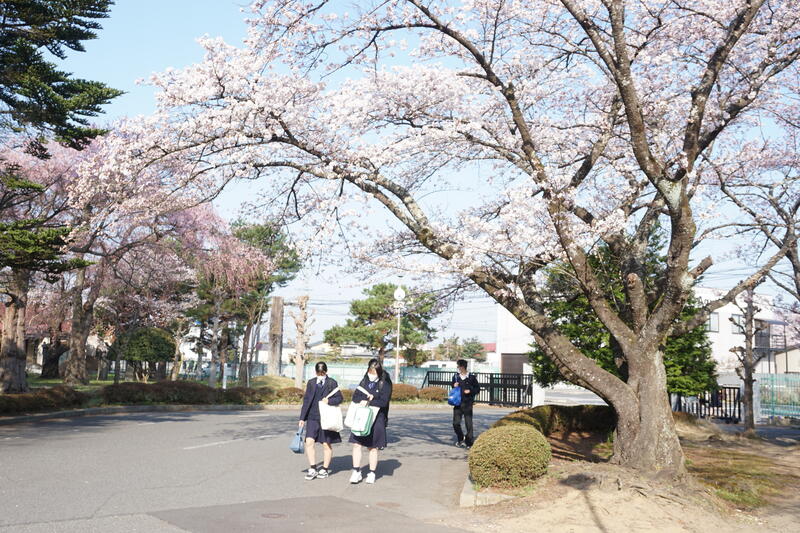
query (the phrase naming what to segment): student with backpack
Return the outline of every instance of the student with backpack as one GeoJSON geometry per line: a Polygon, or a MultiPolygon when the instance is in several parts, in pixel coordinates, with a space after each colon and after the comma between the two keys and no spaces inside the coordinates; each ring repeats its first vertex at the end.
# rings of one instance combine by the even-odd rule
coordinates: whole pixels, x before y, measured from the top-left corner
{"type": "Polygon", "coordinates": [[[309,465],[308,471],[305,475],[305,480],[322,479],[327,478],[329,474],[329,468],[332,457],[332,444],[341,442],[341,437],[338,431],[322,430],[319,402],[323,402],[333,406],[339,405],[343,400],[343,395],[338,389],[338,383],[333,379],[327,376],[327,366],[325,362],[317,362],[315,366],[316,377],[307,382],[300,415],[299,428],[306,428],[305,450],[309,465]],[[323,450],[323,462],[321,467],[317,469],[315,446],[317,442],[322,444],[323,450]]]}
{"type": "Polygon", "coordinates": [[[466,360],[462,359],[457,361],[457,366],[458,372],[453,375],[452,382],[453,388],[461,391],[460,400],[457,406],[453,401],[453,427],[457,438],[455,445],[459,447],[465,447],[470,448],[474,442],[473,427],[473,407],[474,401],[480,391],[480,386],[476,376],[467,372],[468,364],[466,360]],[[463,418],[466,429],[466,436],[462,429],[461,422],[463,418]]]}
{"type": "Polygon", "coordinates": [[[349,442],[353,443],[352,459],[353,469],[350,479],[350,483],[359,483],[363,478],[361,470],[362,447],[366,447],[369,451],[368,463],[369,467],[365,482],[372,485],[376,479],[375,471],[378,463],[378,451],[384,449],[387,444],[387,436],[386,429],[388,421],[388,413],[392,390],[392,383],[387,371],[386,373],[378,359],[372,358],[368,364],[368,368],[357,389],[353,393],[352,402],[379,408],[369,435],[357,436],[351,433],[349,442]]]}

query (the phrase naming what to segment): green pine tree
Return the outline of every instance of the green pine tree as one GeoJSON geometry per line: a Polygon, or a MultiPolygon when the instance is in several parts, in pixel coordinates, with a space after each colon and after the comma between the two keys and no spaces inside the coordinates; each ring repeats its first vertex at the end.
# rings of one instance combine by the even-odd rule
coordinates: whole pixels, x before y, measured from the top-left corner
{"type": "MultiPolygon", "coordinates": [[[[346,320],[345,324],[334,326],[324,332],[324,341],[336,345],[352,343],[370,347],[378,352],[378,357],[382,359],[388,348],[394,346],[397,324],[396,312],[393,307],[396,285],[387,283],[375,285],[363,291],[367,298],[351,302],[350,313],[353,317],[346,320]]],[[[429,295],[411,296],[405,299],[406,310],[401,317],[400,338],[401,345],[407,348],[419,346],[431,340],[435,331],[430,324],[435,315],[435,300],[429,295]]]]}
{"type": "Polygon", "coordinates": [[[30,147],[36,153],[44,156],[44,139],[52,136],[59,142],[78,149],[104,131],[90,125],[90,120],[101,112],[101,106],[122,93],[99,82],[75,78],[70,73],[59,70],[56,65],[46,59],[45,53],[64,60],[68,50],[84,52],[83,41],[96,38],[96,30],[102,28],[96,20],[108,17],[113,0],[5,0],[0,3],[0,111],[0,129],[4,134],[27,132],[35,135],[30,147]]]}

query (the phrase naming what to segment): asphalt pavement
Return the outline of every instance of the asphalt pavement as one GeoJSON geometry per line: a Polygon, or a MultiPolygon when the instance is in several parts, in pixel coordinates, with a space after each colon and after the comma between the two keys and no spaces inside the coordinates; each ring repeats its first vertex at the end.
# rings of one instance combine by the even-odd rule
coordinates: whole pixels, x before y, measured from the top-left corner
{"type": "MultiPolygon", "coordinates": [[[[393,409],[390,414],[388,448],[381,452],[375,485],[348,484],[351,464],[347,430],[342,433],[344,443],[335,446],[331,477],[323,480],[304,481],[305,459],[287,448],[297,426],[297,408],[282,410],[256,411],[142,413],[45,420],[0,427],[0,532],[204,532],[269,531],[293,532],[370,531],[444,532],[457,530],[458,498],[467,475],[466,450],[454,447],[450,408],[393,409]]],[[[510,410],[478,406],[475,411],[476,434],[510,410]]]]}

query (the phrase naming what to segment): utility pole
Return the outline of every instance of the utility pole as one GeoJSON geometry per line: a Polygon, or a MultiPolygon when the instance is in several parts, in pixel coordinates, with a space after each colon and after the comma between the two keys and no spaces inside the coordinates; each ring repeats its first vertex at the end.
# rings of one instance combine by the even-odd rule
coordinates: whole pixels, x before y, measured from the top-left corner
{"type": "Polygon", "coordinates": [[[282,352],[283,326],[284,311],[283,298],[275,296],[271,300],[269,336],[270,356],[268,364],[268,371],[270,375],[279,375],[280,371],[282,352]]]}
{"type": "Polygon", "coordinates": [[[400,369],[400,340],[401,318],[402,313],[404,310],[404,301],[406,294],[402,287],[398,286],[395,290],[393,295],[394,297],[394,306],[397,316],[397,323],[396,340],[394,352],[395,352],[394,381],[395,383],[399,383],[400,369]]]}
{"type": "Polygon", "coordinates": [[[309,298],[308,294],[298,297],[297,307],[300,309],[296,315],[290,311],[289,314],[294,320],[296,328],[295,354],[294,358],[295,368],[295,384],[298,388],[302,388],[304,376],[305,360],[305,352],[307,343],[310,337],[309,332],[309,326],[313,323],[313,319],[309,320],[307,309],[309,298]]]}

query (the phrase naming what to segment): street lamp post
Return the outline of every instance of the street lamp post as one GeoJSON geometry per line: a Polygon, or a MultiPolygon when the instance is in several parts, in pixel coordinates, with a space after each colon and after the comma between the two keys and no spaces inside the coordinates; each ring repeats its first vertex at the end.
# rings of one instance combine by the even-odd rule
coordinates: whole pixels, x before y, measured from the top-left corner
{"type": "Polygon", "coordinates": [[[399,286],[394,290],[394,306],[397,317],[397,325],[395,349],[394,381],[394,383],[399,383],[400,350],[400,338],[401,316],[404,306],[403,302],[407,293],[399,286]]]}

